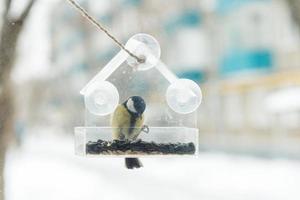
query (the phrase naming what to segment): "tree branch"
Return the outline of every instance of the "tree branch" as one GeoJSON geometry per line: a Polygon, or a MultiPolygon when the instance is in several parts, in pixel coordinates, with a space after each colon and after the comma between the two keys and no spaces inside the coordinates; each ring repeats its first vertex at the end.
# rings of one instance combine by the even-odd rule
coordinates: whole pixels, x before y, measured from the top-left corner
{"type": "Polygon", "coordinates": [[[7,21],[8,17],[8,13],[11,5],[11,0],[5,0],[5,5],[3,6],[5,6],[3,14],[3,19],[5,20],[6,19],[7,21]]]}
{"type": "Polygon", "coordinates": [[[16,21],[17,22],[22,22],[20,23],[24,22],[24,21],[27,17],[28,16],[33,5],[36,1],[37,0],[30,0],[30,1],[26,7],[25,8],[23,12],[20,16],[16,21]]]}
{"type": "Polygon", "coordinates": [[[297,0],[288,0],[287,2],[289,6],[291,13],[292,16],[295,22],[300,29],[300,26],[300,2],[297,0]]]}

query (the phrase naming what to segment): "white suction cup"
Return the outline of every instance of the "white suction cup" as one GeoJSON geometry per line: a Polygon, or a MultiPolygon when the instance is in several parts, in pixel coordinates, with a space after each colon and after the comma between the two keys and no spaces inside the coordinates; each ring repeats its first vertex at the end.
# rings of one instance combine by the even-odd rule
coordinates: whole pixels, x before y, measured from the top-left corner
{"type": "Polygon", "coordinates": [[[172,83],[168,88],[166,94],[166,98],[167,102],[171,109],[178,113],[182,114],[186,114],[194,112],[199,106],[201,103],[202,97],[202,93],[200,88],[195,82],[188,79],[178,79],[178,80],[172,83]]]}
{"type": "Polygon", "coordinates": [[[160,57],[161,51],[160,46],[157,40],[153,37],[151,35],[140,33],[141,34],[137,34],[130,38],[126,44],[126,48],[127,48],[132,51],[132,53],[141,58],[145,59],[145,63],[138,63],[136,59],[130,56],[128,57],[127,61],[128,65],[129,65],[139,70],[144,71],[142,70],[147,70],[153,67],[157,64],[160,57]],[[132,47],[136,47],[137,48],[132,48],[132,47]]]}
{"type": "Polygon", "coordinates": [[[114,85],[107,81],[101,81],[95,83],[87,88],[87,90],[84,96],[85,96],[85,105],[88,110],[93,114],[102,116],[110,114],[114,111],[118,104],[119,100],[119,94],[116,87],[114,85]]]}

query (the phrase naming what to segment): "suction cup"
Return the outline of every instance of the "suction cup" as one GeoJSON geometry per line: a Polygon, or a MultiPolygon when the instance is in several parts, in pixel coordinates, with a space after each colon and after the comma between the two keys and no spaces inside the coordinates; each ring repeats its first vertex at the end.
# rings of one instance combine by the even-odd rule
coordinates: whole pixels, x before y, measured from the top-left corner
{"type": "Polygon", "coordinates": [[[85,95],[85,105],[88,110],[93,114],[102,116],[110,114],[114,111],[118,104],[119,100],[119,94],[116,87],[114,85],[107,81],[100,81],[88,87],[86,92],[85,95]]]}
{"type": "Polygon", "coordinates": [[[144,71],[149,69],[155,66],[160,58],[161,52],[160,46],[157,40],[153,37],[150,35],[141,33],[135,35],[128,40],[125,47],[132,51],[132,53],[141,58],[145,59],[145,63],[140,63],[134,58],[130,56],[128,57],[127,62],[128,64],[138,70],[144,71]],[[137,48],[133,49],[131,47],[133,46],[137,46],[137,48]]]}
{"type": "Polygon", "coordinates": [[[201,104],[202,98],[202,93],[200,88],[195,82],[188,79],[179,79],[173,83],[168,87],[166,95],[166,99],[168,104],[171,109],[178,113],[182,114],[186,114],[194,112],[199,106],[201,104]]]}

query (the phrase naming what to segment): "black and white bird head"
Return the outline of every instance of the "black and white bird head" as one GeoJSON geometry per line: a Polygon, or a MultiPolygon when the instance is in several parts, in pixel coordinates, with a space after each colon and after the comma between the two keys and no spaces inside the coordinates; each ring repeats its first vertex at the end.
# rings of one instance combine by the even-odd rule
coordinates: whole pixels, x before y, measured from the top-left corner
{"type": "Polygon", "coordinates": [[[131,96],[133,97],[129,97],[125,103],[126,108],[131,112],[139,115],[143,114],[144,110],[145,112],[146,106],[145,102],[143,98],[139,96],[131,96]]]}

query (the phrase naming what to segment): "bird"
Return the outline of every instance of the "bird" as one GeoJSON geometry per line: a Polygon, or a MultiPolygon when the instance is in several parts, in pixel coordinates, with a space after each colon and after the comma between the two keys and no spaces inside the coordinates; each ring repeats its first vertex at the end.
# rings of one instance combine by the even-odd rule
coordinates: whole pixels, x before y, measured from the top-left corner
{"type": "MultiPolygon", "coordinates": [[[[143,98],[139,96],[130,96],[126,101],[121,104],[119,104],[115,110],[112,115],[111,122],[111,127],[113,127],[113,131],[112,136],[114,140],[125,140],[132,141],[136,140],[140,133],[145,129],[144,120],[144,112],[146,108],[146,104],[143,98]]],[[[131,169],[144,167],[138,158],[129,158],[125,157],[125,164],[126,168],[131,169]]]]}

